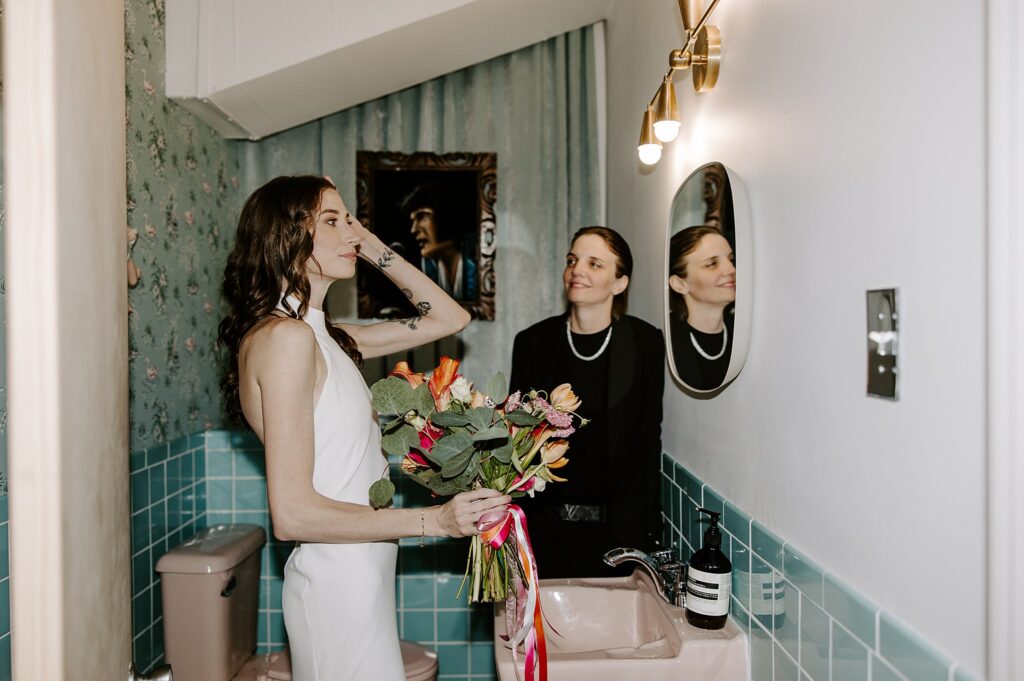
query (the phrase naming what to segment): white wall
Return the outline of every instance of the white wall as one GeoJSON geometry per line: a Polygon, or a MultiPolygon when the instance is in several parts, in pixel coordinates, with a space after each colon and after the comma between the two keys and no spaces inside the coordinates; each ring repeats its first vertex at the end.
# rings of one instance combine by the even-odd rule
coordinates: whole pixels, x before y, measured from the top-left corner
{"type": "MultiPolygon", "coordinates": [[[[688,398],[668,379],[664,448],[722,493],[831,572],[902,620],[977,675],[984,670],[985,272],[984,3],[943,3],[941,12],[927,0],[896,3],[798,0],[724,0],[710,23],[720,25],[724,46],[723,68],[716,91],[695,97],[686,74],[676,75],[684,128],[653,172],[641,170],[635,152],[641,114],[665,70],[668,51],[682,42],[675,0],[618,0],[608,19],[609,223],[626,233],[639,263],[662,263],[670,198],[689,172],[706,161],[723,161],[744,179],[750,196],[755,242],[754,324],[748,363],[736,382],[714,401],[688,398]],[[901,292],[901,398],[896,403],[865,397],[865,289],[895,286],[901,292]]],[[[641,268],[633,283],[632,312],[661,325],[661,268],[641,268]]]]}

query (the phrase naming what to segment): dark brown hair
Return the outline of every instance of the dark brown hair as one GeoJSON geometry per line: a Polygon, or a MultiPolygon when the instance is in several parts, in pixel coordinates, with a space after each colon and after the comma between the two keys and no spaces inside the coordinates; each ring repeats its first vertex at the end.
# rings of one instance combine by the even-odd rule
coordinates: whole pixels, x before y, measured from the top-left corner
{"type": "MultiPolygon", "coordinates": [[[[616,279],[623,276],[632,277],[633,261],[629,245],[621,235],[613,229],[603,226],[590,226],[579,229],[572,237],[571,244],[584,235],[594,235],[600,237],[616,257],[616,279]]],[[[628,301],[628,283],[627,288],[614,297],[612,307],[612,317],[613,321],[621,318],[626,312],[628,301]]]]}
{"type": "MultiPolygon", "coordinates": [[[[323,192],[335,186],[326,178],[315,176],[285,176],[273,179],[256,190],[247,200],[241,210],[233,248],[228,258],[224,273],[223,294],[229,311],[219,325],[218,346],[227,349],[229,356],[221,387],[229,415],[234,418],[242,417],[239,396],[238,354],[243,338],[259,322],[273,315],[283,297],[290,295],[300,302],[297,310],[284,302],[284,311],[289,317],[301,319],[308,309],[311,287],[304,267],[313,254],[313,231],[323,192]]],[[[362,360],[355,342],[347,333],[328,324],[327,330],[340,347],[357,363],[362,360]]]]}
{"type": "MultiPolygon", "coordinates": [[[[686,262],[686,256],[695,250],[704,237],[712,234],[722,236],[722,232],[714,225],[698,225],[689,227],[673,235],[670,240],[669,255],[669,274],[685,279],[687,275],[686,262]]],[[[688,315],[686,303],[682,294],[670,289],[670,310],[679,319],[685,320],[688,315]]]]}

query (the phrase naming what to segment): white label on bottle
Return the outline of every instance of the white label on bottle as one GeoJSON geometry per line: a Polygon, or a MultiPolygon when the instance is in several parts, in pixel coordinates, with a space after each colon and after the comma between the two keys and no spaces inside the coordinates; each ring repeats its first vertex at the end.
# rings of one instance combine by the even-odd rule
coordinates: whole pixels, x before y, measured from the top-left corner
{"type": "Polygon", "coordinates": [[[756,616],[764,616],[781,615],[785,613],[785,583],[780,573],[774,572],[749,574],[751,595],[750,612],[756,616]]]}
{"type": "Polygon", "coordinates": [[[730,604],[731,586],[731,573],[718,574],[706,572],[689,567],[687,571],[687,587],[686,608],[697,613],[712,616],[720,616],[728,613],[730,604]]]}

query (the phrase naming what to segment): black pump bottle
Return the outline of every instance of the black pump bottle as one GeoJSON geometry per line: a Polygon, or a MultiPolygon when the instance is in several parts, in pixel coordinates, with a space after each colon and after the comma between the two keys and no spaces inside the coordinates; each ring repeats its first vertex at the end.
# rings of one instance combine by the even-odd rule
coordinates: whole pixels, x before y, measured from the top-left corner
{"type": "Polygon", "coordinates": [[[722,540],[721,532],[718,527],[719,513],[701,507],[699,511],[710,515],[710,524],[704,535],[703,547],[692,555],[687,571],[686,604],[685,616],[688,622],[694,626],[705,629],[719,629],[725,626],[729,611],[732,581],[731,576],[732,564],[720,548],[722,540]]]}

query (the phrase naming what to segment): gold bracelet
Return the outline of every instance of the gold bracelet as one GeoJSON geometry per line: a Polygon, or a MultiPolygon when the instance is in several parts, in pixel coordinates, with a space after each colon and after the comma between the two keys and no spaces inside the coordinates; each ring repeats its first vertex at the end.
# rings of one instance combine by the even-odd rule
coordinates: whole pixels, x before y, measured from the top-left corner
{"type": "Polygon", "coordinates": [[[425,547],[425,510],[421,508],[421,534],[419,540],[419,547],[425,547]]]}

